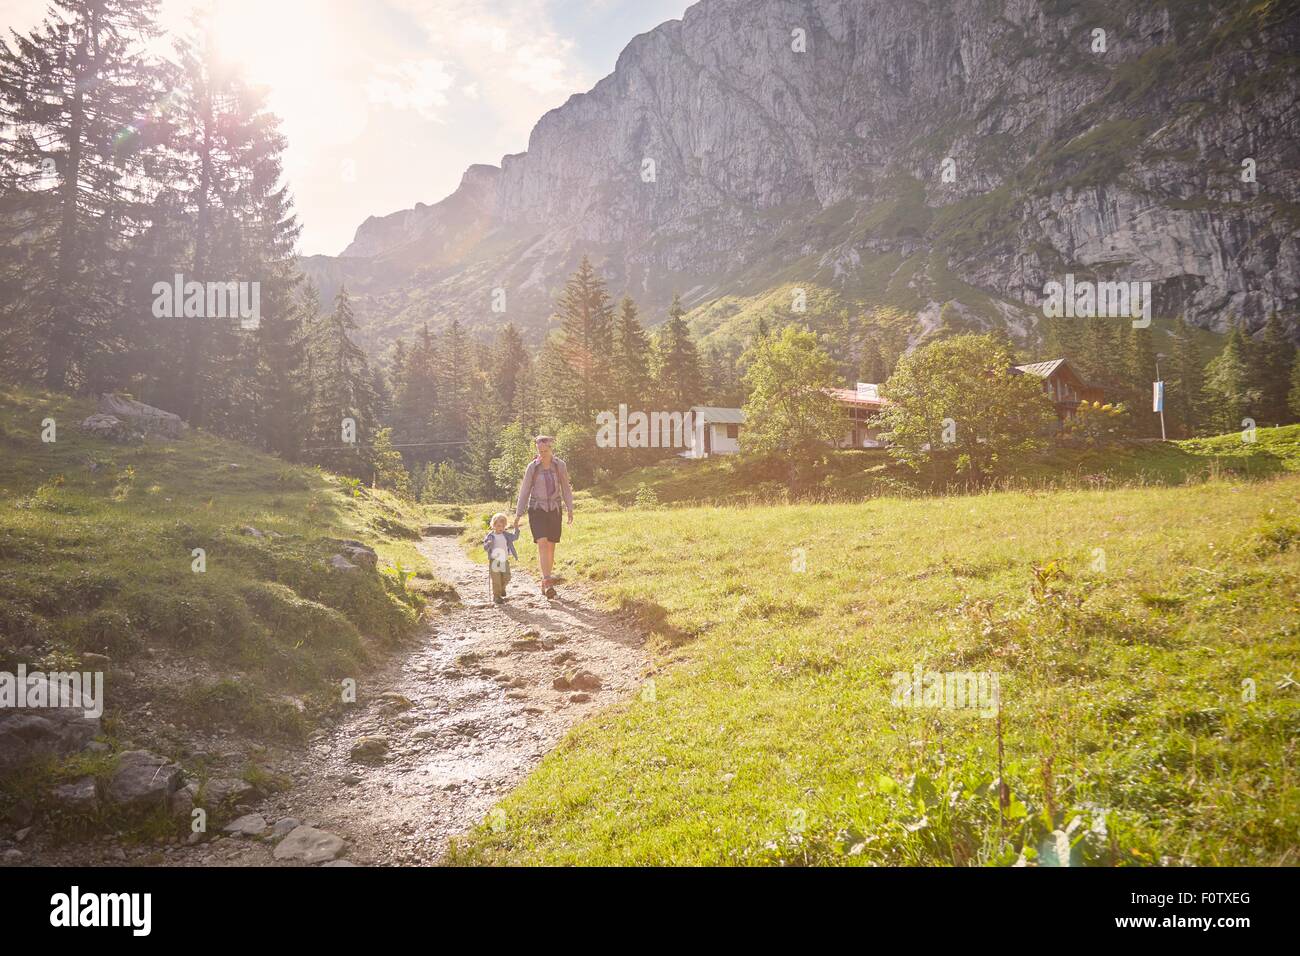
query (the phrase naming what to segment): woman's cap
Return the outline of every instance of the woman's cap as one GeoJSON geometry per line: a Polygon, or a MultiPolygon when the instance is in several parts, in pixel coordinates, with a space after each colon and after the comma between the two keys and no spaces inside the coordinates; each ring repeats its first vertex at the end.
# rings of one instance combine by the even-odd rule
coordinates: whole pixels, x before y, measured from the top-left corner
{"type": "Polygon", "coordinates": [[[539,443],[545,442],[546,443],[550,443],[554,441],[552,436],[542,434],[534,437],[534,442],[539,443]]]}

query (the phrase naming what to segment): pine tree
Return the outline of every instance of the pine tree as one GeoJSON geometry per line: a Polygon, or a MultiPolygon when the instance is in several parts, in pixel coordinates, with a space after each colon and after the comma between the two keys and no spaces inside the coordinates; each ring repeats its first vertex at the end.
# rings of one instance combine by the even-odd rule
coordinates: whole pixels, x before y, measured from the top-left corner
{"type": "Polygon", "coordinates": [[[1040,326],[1042,333],[1042,345],[1040,353],[1043,360],[1048,361],[1060,358],[1068,358],[1079,355],[1080,349],[1072,349],[1067,337],[1065,324],[1067,320],[1062,317],[1051,316],[1040,319],[1040,326]]]}
{"type": "Polygon", "coordinates": [[[441,336],[436,364],[438,389],[440,404],[436,433],[446,452],[458,457],[463,449],[460,444],[466,440],[471,404],[472,365],[470,343],[458,320],[453,319],[441,336]]]}
{"type": "Polygon", "coordinates": [[[559,415],[558,421],[594,428],[595,415],[608,404],[612,336],[612,310],[604,282],[595,271],[588,258],[584,256],[577,271],[568,280],[557,303],[556,317],[560,320],[560,334],[554,341],[554,347],[567,370],[566,375],[556,375],[563,370],[553,363],[548,368],[547,392],[559,415]]]}
{"type": "Polygon", "coordinates": [[[507,323],[499,332],[491,365],[491,377],[499,404],[502,409],[509,411],[515,408],[517,394],[520,388],[521,378],[525,373],[530,360],[520,335],[513,323],[507,323]]]}
{"type": "Polygon", "coordinates": [[[637,401],[643,401],[649,387],[651,358],[649,337],[640,323],[636,306],[631,298],[625,296],[621,302],[619,312],[613,327],[612,385],[614,402],[628,403],[629,408],[637,408],[637,401]]]}
{"type": "Polygon", "coordinates": [[[390,356],[387,374],[390,392],[393,399],[393,407],[390,412],[395,409],[396,396],[400,384],[404,378],[408,347],[404,338],[398,338],[393,345],[390,356]]]}
{"type": "Polygon", "coordinates": [[[1260,424],[1277,425],[1289,421],[1288,397],[1292,369],[1296,354],[1296,348],[1290,340],[1278,315],[1274,312],[1268,319],[1261,336],[1252,349],[1252,387],[1259,392],[1259,414],[1260,424]]]}
{"type": "Polygon", "coordinates": [[[531,435],[536,433],[540,425],[538,414],[539,401],[536,369],[534,363],[530,363],[521,368],[517,382],[513,406],[507,410],[507,415],[510,420],[521,425],[527,434],[531,435]]]}
{"type": "Polygon", "coordinates": [[[297,459],[310,424],[309,418],[312,387],[307,362],[309,344],[308,331],[317,316],[319,295],[291,295],[277,283],[272,288],[273,295],[258,330],[259,365],[258,370],[258,417],[260,438],[263,447],[288,459],[297,459]]]}
{"type": "Polygon", "coordinates": [[[1250,417],[1252,408],[1259,395],[1250,388],[1250,371],[1247,361],[1247,342],[1242,327],[1234,324],[1222,350],[1205,368],[1204,389],[1209,420],[1217,432],[1230,432],[1242,428],[1243,419],[1250,417]]]}
{"type": "Polygon", "coordinates": [[[384,427],[376,431],[371,457],[374,486],[386,489],[404,498],[412,497],[410,477],[401,454],[393,446],[391,428],[384,427]]]}
{"type": "Polygon", "coordinates": [[[316,326],[316,340],[312,343],[316,380],[316,401],[312,416],[313,442],[319,449],[312,457],[319,462],[340,471],[368,477],[366,465],[369,456],[364,450],[377,430],[378,418],[370,368],[365,352],[350,339],[357,327],[345,285],[339,291],[333,312],[316,326]],[[347,447],[343,439],[345,419],[355,426],[355,450],[347,447]]]}
{"type": "Polygon", "coordinates": [[[1159,417],[1149,413],[1151,409],[1152,384],[1156,379],[1156,363],[1151,330],[1147,328],[1135,328],[1130,326],[1126,334],[1125,363],[1125,388],[1122,397],[1130,412],[1134,430],[1141,436],[1159,436],[1159,417]]]}
{"type": "Polygon", "coordinates": [[[733,348],[725,345],[708,344],[703,348],[701,362],[703,370],[705,392],[701,399],[704,404],[722,407],[738,407],[743,403],[745,396],[743,385],[740,378],[740,356],[733,348]]]}
{"type": "Polygon", "coordinates": [[[123,245],[128,238],[147,227],[154,147],[168,135],[152,107],[164,85],[164,71],[144,53],[155,34],[156,0],[52,0],[46,19],[29,35],[14,33],[0,47],[0,120],[7,132],[0,140],[0,280],[6,292],[0,314],[6,365],[55,389],[88,386],[95,367],[122,345],[118,320],[122,310],[123,245]]]}
{"type": "Polygon", "coordinates": [[[1290,386],[1288,396],[1288,407],[1293,418],[1300,419],[1300,357],[1293,364],[1290,380],[1290,386]]]}
{"type": "Polygon", "coordinates": [[[1203,394],[1203,374],[1204,360],[1193,336],[1193,331],[1187,324],[1184,318],[1180,317],[1175,326],[1172,360],[1172,380],[1167,387],[1167,406],[1174,424],[1174,434],[1189,438],[1196,434],[1201,422],[1201,405],[1203,394]]]}
{"type": "Polygon", "coordinates": [[[1085,380],[1104,389],[1107,395],[1125,394],[1127,390],[1126,374],[1121,326],[1116,319],[1105,317],[1086,318],[1080,362],[1085,380]]]}
{"type": "MultiPolygon", "coordinates": [[[[228,434],[251,431],[245,423],[249,417],[261,418],[268,406],[257,396],[261,393],[282,394],[292,383],[283,377],[301,347],[301,325],[293,291],[300,280],[295,263],[295,246],[299,231],[283,176],[282,156],[286,143],[276,118],[266,110],[266,92],[218,59],[208,12],[195,17],[191,35],[175,42],[180,67],[177,88],[170,101],[175,123],[174,154],[177,158],[178,191],[187,214],[180,226],[189,243],[186,256],[176,263],[177,271],[198,282],[256,282],[259,288],[261,318],[254,348],[227,323],[208,319],[186,322],[178,412],[191,421],[215,427],[228,434]],[[252,395],[251,407],[238,407],[252,395]]],[[[259,432],[285,434],[284,424],[261,423],[259,432]]],[[[292,388],[276,406],[281,414],[295,401],[292,388]]]]}
{"type": "Polygon", "coordinates": [[[540,426],[544,422],[553,425],[574,420],[576,401],[572,370],[567,361],[557,332],[544,340],[534,368],[535,372],[534,392],[538,397],[538,405],[534,425],[540,426]]]}
{"type": "Polygon", "coordinates": [[[502,424],[502,411],[498,400],[492,395],[474,405],[469,418],[463,472],[466,490],[477,500],[490,500],[495,498],[498,491],[490,463],[499,453],[498,441],[502,424]]]}
{"type": "Polygon", "coordinates": [[[686,411],[700,400],[703,392],[703,378],[697,350],[684,317],[685,311],[680,302],[680,297],[675,295],[669,310],[669,320],[660,330],[655,343],[654,377],[656,392],[665,409],[686,411]]]}
{"type": "Polygon", "coordinates": [[[439,390],[435,342],[426,323],[405,358],[400,376],[394,384],[394,407],[390,417],[394,424],[394,435],[398,444],[407,446],[404,458],[415,463],[425,463],[434,456],[434,429],[439,390]]]}
{"type": "Polygon", "coordinates": [[[258,110],[253,119],[262,124],[257,147],[248,149],[242,164],[248,175],[240,191],[239,233],[242,250],[231,277],[259,284],[259,315],[256,331],[235,333],[255,363],[249,370],[256,403],[243,411],[257,424],[255,432],[264,448],[290,458],[297,455],[308,426],[307,414],[312,386],[304,372],[305,357],[309,348],[308,323],[318,305],[311,301],[305,308],[300,290],[305,281],[297,267],[295,245],[300,232],[287,190],[281,186],[282,168],[280,157],[284,144],[270,116],[258,110]]]}

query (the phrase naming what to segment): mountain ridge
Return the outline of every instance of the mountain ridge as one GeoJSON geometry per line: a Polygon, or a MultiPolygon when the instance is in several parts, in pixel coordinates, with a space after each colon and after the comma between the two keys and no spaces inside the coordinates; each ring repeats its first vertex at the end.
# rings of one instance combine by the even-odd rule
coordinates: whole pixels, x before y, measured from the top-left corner
{"type": "Polygon", "coordinates": [[[1042,283],[1066,272],[1152,281],[1158,313],[1221,330],[1235,314],[1257,328],[1271,310],[1294,316],[1300,279],[1297,73],[1300,15],[1278,3],[1148,5],[969,0],[891,4],[878,0],[702,0],[676,19],[632,39],[609,75],[538,119],[525,152],[469,168],[457,190],[440,202],[365,220],[343,256],[306,258],[303,269],[330,294],[343,281],[357,294],[362,337],[372,347],[455,318],[480,335],[512,320],[534,341],[544,335],[554,296],[582,254],[590,255],[616,294],[630,293],[656,322],[674,293],[699,310],[725,296],[760,296],[783,283],[828,290],[833,309],[906,308],[930,325],[948,302],[979,325],[1003,325],[1031,337],[1042,283]],[[1258,182],[1241,182],[1240,161],[1251,156],[1258,163],[1258,182]],[[494,290],[505,291],[506,313],[491,311],[494,290]],[[1098,29],[1106,31],[1106,52],[1093,53],[1098,29]],[[797,52],[795,30],[803,30],[807,52],[797,52]]]}

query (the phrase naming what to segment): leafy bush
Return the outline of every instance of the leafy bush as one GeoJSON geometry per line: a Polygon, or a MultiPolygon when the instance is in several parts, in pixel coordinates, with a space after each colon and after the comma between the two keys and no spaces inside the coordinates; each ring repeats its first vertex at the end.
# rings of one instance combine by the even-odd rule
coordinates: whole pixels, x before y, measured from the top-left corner
{"type": "Polygon", "coordinates": [[[1081,401],[1074,416],[1067,422],[1066,429],[1067,435],[1078,440],[1091,447],[1099,447],[1117,442],[1129,431],[1130,425],[1128,411],[1122,403],[1116,404],[1081,401]]]}
{"type": "Polygon", "coordinates": [[[992,335],[959,335],[928,344],[903,357],[883,389],[890,402],[879,415],[889,431],[880,436],[890,443],[890,454],[917,470],[932,469],[942,476],[981,482],[1043,447],[1056,422],[1054,410],[1037,377],[1010,373],[1015,361],[1007,344],[992,335]]]}

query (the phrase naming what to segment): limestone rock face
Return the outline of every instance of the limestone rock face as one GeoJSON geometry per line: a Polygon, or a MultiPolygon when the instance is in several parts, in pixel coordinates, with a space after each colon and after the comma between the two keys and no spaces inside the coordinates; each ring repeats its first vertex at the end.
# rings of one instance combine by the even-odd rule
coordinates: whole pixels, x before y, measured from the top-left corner
{"type": "MultiPolygon", "coordinates": [[[[525,153],[504,157],[500,167],[472,166],[454,194],[441,202],[365,222],[343,258],[314,257],[303,264],[329,297],[343,280],[360,294],[359,321],[418,299],[471,326],[511,321],[533,331],[544,329],[557,289],[583,253],[590,253],[614,291],[629,289],[652,323],[676,291],[690,308],[729,295],[749,296],[788,282],[828,288],[848,300],[889,302],[931,319],[948,300],[1023,335],[1033,328],[1044,282],[1065,273],[1152,283],[1156,312],[1220,330],[1234,313],[1255,329],[1270,311],[1294,312],[1300,302],[1300,76],[1284,57],[1300,46],[1300,11],[1282,3],[1265,13],[1244,0],[1213,4],[1160,5],[1116,0],[1102,25],[1071,5],[1045,6],[1035,0],[953,0],[925,5],[872,0],[702,0],[676,19],[631,40],[611,75],[538,120],[525,153]],[[487,310],[494,287],[508,294],[504,317],[487,310]],[[1096,50],[1095,29],[1105,29],[1105,51],[1096,50]],[[1246,160],[1253,161],[1255,182],[1243,181],[1246,160]]],[[[387,326],[365,333],[371,343],[415,330],[387,326]]]]}

